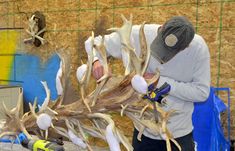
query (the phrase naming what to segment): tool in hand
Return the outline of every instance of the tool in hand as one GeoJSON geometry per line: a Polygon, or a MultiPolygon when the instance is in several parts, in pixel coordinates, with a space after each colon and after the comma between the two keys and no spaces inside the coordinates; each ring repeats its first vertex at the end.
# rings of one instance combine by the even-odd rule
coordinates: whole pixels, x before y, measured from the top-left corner
{"type": "Polygon", "coordinates": [[[160,88],[156,88],[156,84],[154,83],[149,85],[148,87],[148,91],[147,95],[144,96],[144,98],[150,100],[152,102],[154,111],[154,117],[157,124],[158,122],[158,112],[156,106],[155,102],[156,103],[157,102],[161,104],[164,97],[170,92],[171,86],[167,83],[165,82],[160,88]]]}

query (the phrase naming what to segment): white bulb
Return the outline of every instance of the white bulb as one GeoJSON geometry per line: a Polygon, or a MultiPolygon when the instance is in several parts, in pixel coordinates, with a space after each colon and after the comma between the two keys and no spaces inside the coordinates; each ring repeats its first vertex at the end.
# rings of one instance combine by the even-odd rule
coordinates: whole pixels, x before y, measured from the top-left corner
{"type": "Polygon", "coordinates": [[[141,76],[137,74],[137,75],[134,76],[131,81],[132,86],[138,93],[145,94],[147,93],[148,85],[144,78],[141,76]]]}
{"type": "Polygon", "coordinates": [[[106,128],[106,139],[109,146],[110,151],[121,151],[119,141],[113,133],[112,129],[112,125],[110,123],[106,128]]]}
{"type": "Polygon", "coordinates": [[[83,141],[82,139],[78,137],[70,130],[68,130],[68,135],[71,141],[75,144],[83,148],[84,150],[87,146],[83,141]]]}
{"type": "Polygon", "coordinates": [[[77,68],[76,75],[79,82],[81,81],[85,74],[87,70],[87,66],[88,65],[84,64],[82,65],[77,68]]]}
{"type": "Polygon", "coordinates": [[[52,118],[47,114],[43,113],[39,115],[36,122],[39,128],[43,130],[47,130],[50,126],[52,122],[52,118]]]}

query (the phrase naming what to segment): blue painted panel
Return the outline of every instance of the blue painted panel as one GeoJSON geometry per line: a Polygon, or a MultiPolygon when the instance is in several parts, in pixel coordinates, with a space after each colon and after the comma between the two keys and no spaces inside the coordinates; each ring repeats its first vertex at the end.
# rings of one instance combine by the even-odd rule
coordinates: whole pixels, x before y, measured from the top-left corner
{"type": "Polygon", "coordinates": [[[15,80],[18,81],[23,81],[23,83],[17,83],[13,82],[10,84],[21,84],[24,90],[24,101],[33,103],[35,96],[38,100],[38,104],[42,104],[46,96],[45,90],[44,90],[43,86],[40,81],[46,81],[51,92],[51,99],[53,100],[57,98],[56,83],[55,81],[57,72],[59,68],[60,63],[60,59],[58,55],[53,55],[50,59],[49,57],[48,61],[43,64],[41,62],[40,58],[33,55],[23,54],[19,56],[16,56],[15,60],[15,80]]]}

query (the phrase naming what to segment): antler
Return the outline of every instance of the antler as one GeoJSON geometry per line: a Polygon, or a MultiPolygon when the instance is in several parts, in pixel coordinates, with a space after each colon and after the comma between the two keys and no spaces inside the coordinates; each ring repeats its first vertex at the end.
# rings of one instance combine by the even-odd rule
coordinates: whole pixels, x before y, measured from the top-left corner
{"type": "Polygon", "coordinates": [[[20,87],[18,100],[17,102],[17,106],[14,108],[10,110],[8,109],[7,108],[4,102],[3,103],[3,108],[5,112],[6,115],[11,117],[12,115],[16,115],[18,117],[22,116],[23,110],[22,112],[23,102],[23,89],[21,88],[20,87]]]}
{"type": "Polygon", "coordinates": [[[39,31],[38,23],[38,19],[35,17],[35,13],[34,16],[33,14],[29,20],[29,31],[27,28],[26,31],[31,37],[23,40],[25,41],[23,42],[33,41],[34,43],[35,39],[36,37],[39,41],[40,39],[41,44],[45,44],[46,42],[47,41],[43,38],[39,36],[40,34],[46,31],[46,28],[45,27],[39,31]]]}
{"type": "Polygon", "coordinates": [[[42,84],[46,92],[46,96],[45,100],[44,100],[42,105],[40,109],[40,112],[42,112],[47,109],[50,99],[50,90],[49,89],[46,81],[41,81],[42,84]]]}
{"type": "MultiPolygon", "coordinates": [[[[167,127],[167,122],[173,111],[166,112],[157,105],[157,109],[160,115],[158,124],[153,121],[153,109],[151,106],[149,101],[143,100],[141,95],[133,89],[131,82],[134,75],[142,76],[147,68],[150,56],[150,52],[147,46],[144,34],[144,22],[140,29],[140,43],[142,52],[140,56],[137,56],[135,50],[131,45],[130,40],[130,36],[132,25],[132,15],[129,21],[122,15],[122,19],[124,23],[121,28],[115,28],[121,37],[122,49],[128,56],[128,60],[125,72],[125,76],[120,78],[108,75],[108,69],[104,39],[104,37],[100,45],[94,45],[94,33],[92,33],[92,39],[91,52],[88,52],[88,62],[82,66],[83,72],[78,79],[81,86],[81,98],[75,102],[67,105],[62,105],[62,103],[64,96],[66,81],[62,81],[63,89],[63,94],[58,99],[57,103],[51,103],[50,98],[50,92],[45,82],[43,83],[47,96],[39,112],[35,112],[36,104],[36,99],[33,106],[30,103],[30,112],[26,113],[22,116],[16,116],[13,111],[9,111],[5,106],[5,112],[7,116],[7,121],[2,131],[2,135],[12,134],[16,134],[22,131],[29,137],[31,137],[27,131],[34,132],[39,135],[44,135],[37,132],[39,125],[37,124],[40,116],[50,118],[54,126],[48,124],[47,127],[45,137],[47,137],[47,131],[53,131],[63,136],[68,138],[75,144],[85,147],[89,150],[93,150],[93,147],[88,144],[87,135],[94,137],[100,138],[109,143],[110,149],[115,148],[119,148],[120,141],[125,147],[129,151],[133,150],[132,146],[123,134],[116,128],[113,120],[108,114],[111,112],[119,112],[123,115],[127,115],[139,129],[138,139],[140,140],[145,129],[155,134],[161,135],[166,139],[167,145],[167,150],[170,151],[170,139],[180,149],[179,145],[173,138],[167,127]],[[90,94],[87,94],[87,87],[91,73],[93,58],[93,53],[96,49],[99,58],[104,68],[105,75],[100,79],[98,81],[98,85],[99,89],[90,94]],[[20,126],[13,127],[9,125],[15,125],[16,121],[20,126]],[[65,123],[65,127],[61,127],[61,123],[65,123]],[[93,106],[89,107],[93,100],[93,106]],[[114,142],[108,142],[111,138],[114,142]],[[115,141],[116,146],[112,146],[115,141]]],[[[61,59],[64,64],[63,75],[69,77],[65,71],[70,69],[64,58],[67,55],[62,55],[61,59]]],[[[156,82],[159,77],[159,72],[156,72],[156,74],[152,79],[145,81],[148,84],[156,82]]],[[[81,69],[77,71],[80,73],[81,69]]]]}
{"type": "Polygon", "coordinates": [[[94,54],[93,50],[94,44],[94,34],[92,30],[91,43],[91,52],[88,53],[88,59],[87,64],[84,64],[80,66],[77,70],[77,77],[80,84],[81,97],[83,101],[83,102],[87,108],[90,113],[91,111],[88,100],[85,96],[86,96],[86,90],[89,83],[90,77],[91,75],[92,65],[94,58],[94,54]]]}
{"type": "Polygon", "coordinates": [[[141,51],[140,57],[141,59],[140,58],[141,64],[141,75],[143,75],[146,71],[147,67],[149,63],[151,51],[150,50],[147,46],[146,38],[144,32],[144,28],[145,22],[143,22],[140,28],[140,33],[139,35],[141,51]]]}
{"type": "Polygon", "coordinates": [[[3,104],[4,112],[6,116],[6,122],[0,134],[0,138],[5,135],[9,135],[10,134],[16,137],[17,139],[17,135],[20,131],[25,133],[25,134],[28,138],[32,138],[26,129],[24,125],[24,123],[21,119],[23,111],[22,112],[23,102],[23,91],[24,90],[20,89],[19,94],[17,105],[16,107],[11,110],[7,109],[6,105],[5,107],[4,101],[3,104]],[[14,131],[11,131],[12,130],[14,131]]]}
{"type": "Polygon", "coordinates": [[[54,128],[54,126],[52,122],[53,117],[54,118],[56,119],[56,117],[55,117],[58,113],[50,108],[48,105],[50,100],[50,91],[48,87],[46,82],[44,81],[45,82],[41,82],[44,87],[44,88],[46,92],[46,97],[40,109],[37,113],[35,111],[37,103],[36,98],[35,98],[33,106],[29,103],[30,110],[32,114],[36,120],[37,125],[41,130],[45,130],[45,137],[47,140],[48,134],[48,129],[51,125],[52,128],[54,128]]]}
{"type": "Polygon", "coordinates": [[[63,90],[61,95],[57,101],[56,100],[55,104],[52,104],[52,102],[48,102],[50,103],[49,105],[52,109],[62,105],[63,103],[64,105],[64,99],[66,91],[67,91],[69,78],[70,72],[70,60],[69,55],[66,50],[68,47],[67,45],[67,47],[59,49],[56,52],[59,57],[60,57],[61,63],[61,65],[62,69],[61,67],[62,73],[60,74],[62,74],[60,78],[60,80],[62,87],[63,90]]]}
{"type": "Polygon", "coordinates": [[[131,42],[130,41],[130,36],[132,28],[132,19],[133,17],[131,13],[130,18],[129,22],[124,15],[121,15],[122,21],[123,19],[123,24],[121,28],[111,28],[107,30],[116,31],[119,35],[121,40],[121,44],[124,45],[124,47],[122,47],[122,51],[124,52],[127,57],[127,62],[124,62],[125,66],[126,64],[125,75],[131,74],[130,73],[132,69],[131,68],[132,64],[131,66],[130,52],[125,46],[130,46],[131,42]]]}
{"type": "Polygon", "coordinates": [[[96,104],[97,98],[100,92],[104,86],[107,81],[109,77],[109,69],[107,61],[106,49],[104,43],[104,37],[103,35],[102,40],[100,45],[94,45],[94,47],[97,53],[98,58],[102,65],[104,69],[104,74],[101,78],[97,80],[97,86],[92,96],[93,96],[92,106],[94,106],[96,104]]]}
{"type": "Polygon", "coordinates": [[[119,141],[121,141],[121,143],[125,146],[128,151],[132,151],[133,149],[132,145],[129,143],[128,142],[126,137],[121,133],[120,132],[120,131],[116,129],[114,122],[109,115],[107,115],[100,113],[92,113],[94,114],[89,114],[88,117],[91,118],[99,118],[104,120],[109,124],[106,127],[106,139],[109,145],[111,150],[118,149],[116,150],[120,150],[119,141]]]}

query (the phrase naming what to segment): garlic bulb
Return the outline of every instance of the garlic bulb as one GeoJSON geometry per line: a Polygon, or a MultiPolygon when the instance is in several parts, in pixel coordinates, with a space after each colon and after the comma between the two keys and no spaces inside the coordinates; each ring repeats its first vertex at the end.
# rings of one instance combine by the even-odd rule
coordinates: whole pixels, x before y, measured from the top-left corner
{"type": "Polygon", "coordinates": [[[131,81],[132,86],[136,92],[137,91],[138,93],[145,94],[146,94],[148,89],[148,85],[144,78],[141,76],[137,74],[137,75],[134,76],[131,81]]]}

